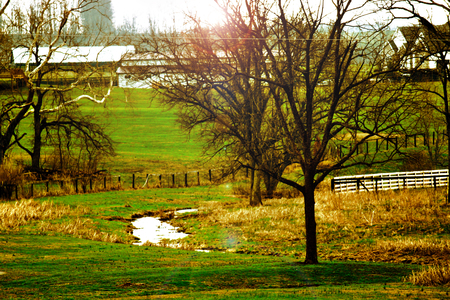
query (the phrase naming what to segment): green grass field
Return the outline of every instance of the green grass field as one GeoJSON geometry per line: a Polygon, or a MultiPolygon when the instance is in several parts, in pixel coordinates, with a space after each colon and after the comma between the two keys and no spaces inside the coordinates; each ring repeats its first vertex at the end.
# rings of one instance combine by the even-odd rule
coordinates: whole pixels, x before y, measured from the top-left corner
{"type": "Polygon", "coordinates": [[[102,117],[110,130],[112,139],[116,142],[117,156],[104,165],[112,174],[135,173],[168,173],[177,171],[181,172],[189,170],[203,169],[205,160],[201,158],[202,150],[201,144],[196,139],[196,135],[188,136],[182,131],[176,121],[176,117],[173,111],[168,111],[162,107],[151,91],[143,90],[136,90],[126,93],[121,88],[116,88],[105,108],[101,106],[89,103],[85,103],[84,111],[102,117]]]}
{"type": "MultiPolygon", "coordinates": [[[[382,194],[334,195],[321,190],[316,198],[320,265],[301,265],[304,255],[304,224],[301,198],[266,199],[262,208],[248,208],[246,198],[235,195],[239,184],[223,183],[214,185],[187,188],[131,189],[106,192],[52,197],[20,201],[0,202],[0,299],[449,299],[449,283],[433,287],[414,285],[405,279],[425,266],[449,263],[450,251],[450,208],[444,204],[444,191],[423,190],[412,193],[395,192],[382,194]],[[150,245],[134,246],[129,222],[138,216],[153,213],[161,214],[178,208],[199,208],[199,213],[171,221],[191,235],[182,241],[183,250],[150,245]],[[209,254],[185,249],[213,249],[209,254]]],[[[90,105],[83,108],[86,112],[102,116],[111,126],[112,137],[117,141],[117,157],[104,164],[114,175],[126,172],[171,172],[204,168],[200,142],[189,138],[177,128],[173,112],[165,111],[154,101],[150,106],[151,92],[134,90],[125,102],[125,93],[117,88],[106,108],[90,105]]]]}

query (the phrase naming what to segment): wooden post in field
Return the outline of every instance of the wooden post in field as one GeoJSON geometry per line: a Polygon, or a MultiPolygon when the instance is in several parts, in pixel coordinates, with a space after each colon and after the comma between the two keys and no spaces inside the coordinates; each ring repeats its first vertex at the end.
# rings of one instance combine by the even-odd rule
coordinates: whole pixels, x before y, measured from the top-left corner
{"type": "Polygon", "coordinates": [[[46,192],[49,193],[49,181],[47,181],[46,184],[46,192]]]}
{"type": "Polygon", "coordinates": [[[118,175],[118,182],[120,188],[121,182],[121,177],[122,176],[118,175]]]}
{"type": "Polygon", "coordinates": [[[175,187],[175,174],[172,174],[172,187],[175,187]]]}
{"type": "Polygon", "coordinates": [[[159,187],[162,187],[162,176],[160,173],[159,178],[159,187]]]}
{"type": "Polygon", "coordinates": [[[200,185],[200,173],[198,170],[197,175],[197,181],[199,187],[200,185]]]}
{"type": "Polygon", "coordinates": [[[331,180],[331,191],[334,192],[335,192],[335,180],[333,177],[331,180]]]}
{"type": "Polygon", "coordinates": [[[432,144],[435,145],[435,133],[433,130],[432,137],[432,144]]]}
{"type": "MultiPolygon", "coordinates": [[[[212,174],[210,169],[209,171],[209,178],[210,184],[212,181],[212,174]]],[[[247,170],[248,170],[248,169],[247,168],[247,170]]]]}
{"type": "Polygon", "coordinates": [[[185,187],[189,186],[188,185],[188,173],[185,173],[185,187]]]}
{"type": "Polygon", "coordinates": [[[134,190],[135,186],[135,174],[132,174],[132,187],[134,190]]]}
{"type": "Polygon", "coordinates": [[[106,190],[107,183],[107,179],[105,175],[104,180],[104,189],[106,190]]]}

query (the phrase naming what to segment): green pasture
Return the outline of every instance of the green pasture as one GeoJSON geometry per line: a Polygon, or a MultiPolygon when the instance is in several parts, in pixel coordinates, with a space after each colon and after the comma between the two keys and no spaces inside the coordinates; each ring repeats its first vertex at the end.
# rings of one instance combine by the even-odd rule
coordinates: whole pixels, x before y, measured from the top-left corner
{"type": "MultiPolygon", "coordinates": [[[[58,205],[70,206],[74,210],[81,208],[83,213],[45,221],[54,224],[65,224],[80,218],[94,229],[119,236],[122,243],[113,243],[94,241],[56,232],[39,230],[42,220],[32,220],[27,224],[15,229],[0,229],[0,299],[302,299],[449,299],[449,287],[420,287],[404,282],[404,278],[420,268],[418,264],[402,263],[359,262],[354,260],[321,260],[319,265],[303,265],[304,239],[302,235],[284,250],[269,239],[259,244],[244,240],[238,227],[207,226],[199,219],[187,218],[185,231],[192,234],[189,238],[193,244],[205,244],[216,251],[208,253],[151,246],[135,246],[131,235],[127,233],[131,220],[139,216],[183,208],[193,208],[218,204],[235,209],[246,206],[247,200],[234,196],[232,184],[226,184],[186,188],[130,189],[107,192],[42,198],[35,201],[50,201],[58,205]]],[[[177,126],[175,112],[164,110],[150,90],[128,91],[116,88],[106,106],[83,102],[82,111],[88,115],[92,114],[107,124],[112,137],[117,143],[117,156],[101,166],[113,174],[138,173],[168,173],[211,168],[201,156],[201,144],[194,133],[189,139],[177,126]]],[[[361,245],[348,239],[348,232],[343,229],[326,242],[323,236],[319,236],[319,257],[332,257],[325,252],[332,251],[346,254],[345,246],[351,254],[359,251],[361,245]]],[[[379,228],[375,225],[369,228],[357,228],[359,234],[375,230],[382,236],[392,235],[393,228],[379,228]]],[[[270,220],[260,220],[262,229],[269,228],[270,220]]],[[[444,228],[441,237],[448,238],[448,228],[444,228]]],[[[430,232],[424,231],[415,233],[422,237],[430,232]]]]}
{"type": "MultiPolygon", "coordinates": [[[[0,230],[0,299],[411,299],[445,299],[450,291],[446,288],[431,288],[414,286],[403,281],[404,277],[419,269],[420,265],[348,261],[323,261],[318,265],[302,265],[298,256],[280,253],[267,255],[235,253],[215,251],[209,253],[150,246],[136,246],[126,239],[125,230],[134,214],[192,207],[218,203],[236,204],[244,200],[232,196],[229,184],[206,187],[197,187],[185,189],[152,189],[54,197],[39,199],[39,201],[51,201],[56,204],[88,208],[82,216],[68,218],[92,219],[95,228],[112,233],[121,233],[125,243],[112,243],[93,241],[54,232],[43,232],[37,229],[40,221],[31,222],[17,230],[0,230]]],[[[205,234],[224,239],[232,233],[231,229],[217,227],[208,229],[205,234]]],[[[303,248],[303,241],[298,240],[297,245],[303,248]]],[[[65,220],[51,220],[52,224],[65,220]]]]}
{"type": "Polygon", "coordinates": [[[85,100],[82,107],[84,112],[101,118],[107,124],[111,137],[116,143],[116,157],[105,163],[104,167],[113,174],[136,173],[166,173],[202,169],[204,160],[201,159],[202,147],[194,135],[189,137],[180,128],[176,121],[176,116],[173,111],[169,111],[163,107],[151,90],[126,90],[119,88],[115,88],[112,93],[111,98],[106,105],[97,105],[85,100]]]}
{"type": "Polygon", "coordinates": [[[0,280],[0,299],[158,299],[162,298],[179,299],[386,299],[405,299],[411,297],[415,299],[429,299],[430,295],[434,297],[445,297],[444,290],[415,287],[402,283],[402,278],[417,267],[389,264],[352,262],[324,262],[316,266],[303,266],[290,257],[279,257],[244,255],[224,253],[202,253],[190,251],[151,247],[144,247],[121,244],[108,244],[58,235],[39,235],[20,232],[0,237],[0,247],[2,255],[2,262],[0,280]]]}

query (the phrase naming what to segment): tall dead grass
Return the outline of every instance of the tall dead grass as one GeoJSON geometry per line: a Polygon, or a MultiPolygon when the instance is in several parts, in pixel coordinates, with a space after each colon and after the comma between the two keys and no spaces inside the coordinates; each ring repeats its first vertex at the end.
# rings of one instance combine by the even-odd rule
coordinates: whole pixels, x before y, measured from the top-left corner
{"type": "Polygon", "coordinates": [[[18,230],[21,226],[26,225],[33,221],[41,221],[38,231],[45,232],[58,232],[76,236],[77,237],[99,241],[110,242],[115,243],[122,242],[122,239],[116,235],[106,233],[94,228],[92,220],[88,219],[81,219],[79,216],[89,213],[89,208],[80,206],[76,208],[72,208],[67,205],[56,205],[52,202],[47,201],[41,202],[33,200],[22,200],[13,202],[0,203],[0,229],[13,230],[18,230]],[[48,221],[62,218],[68,216],[74,216],[78,218],[61,223],[57,223],[48,221]]]}
{"type": "Polygon", "coordinates": [[[23,200],[12,202],[0,203],[0,228],[7,229],[14,229],[27,224],[31,221],[49,219],[55,219],[75,213],[69,206],[59,205],[55,205],[54,203],[46,201],[42,202],[38,202],[34,200],[23,200]]]}
{"type": "Polygon", "coordinates": [[[89,219],[82,219],[78,218],[76,219],[62,223],[52,223],[47,221],[43,221],[40,223],[39,230],[42,232],[57,232],[72,235],[77,237],[96,241],[100,241],[114,243],[122,243],[123,241],[119,236],[100,231],[100,230],[93,228],[93,221],[89,219]]]}
{"type": "Polygon", "coordinates": [[[439,200],[444,198],[444,190],[435,191],[434,190],[411,190],[389,191],[374,193],[357,193],[337,194],[330,192],[321,192],[316,195],[316,210],[319,221],[334,224],[345,224],[348,226],[355,226],[389,224],[401,224],[405,226],[411,226],[427,224],[432,225],[440,222],[444,220],[450,221],[446,213],[442,208],[443,202],[439,200]]]}
{"type": "Polygon", "coordinates": [[[450,286],[450,265],[445,265],[443,266],[433,266],[420,270],[422,271],[414,272],[409,276],[404,279],[405,281],[410,282],[416,285],[425,286],[450,286]]]}
{"type": "Polygon", "coordinates": [[[407,237],[405,238],[400,238],[396,240],[379,240],[376,245],[376,249],[387,252],[397,252],[408,253],[426,256],[440,255],[450,255],[450,240],[439,239],[432,239],[426,238],[422,239],[412,238],[407,237]]]}

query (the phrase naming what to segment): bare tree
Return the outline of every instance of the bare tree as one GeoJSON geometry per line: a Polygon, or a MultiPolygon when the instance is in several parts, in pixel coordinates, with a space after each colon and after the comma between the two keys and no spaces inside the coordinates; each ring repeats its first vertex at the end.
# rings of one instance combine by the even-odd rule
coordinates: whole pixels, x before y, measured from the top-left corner
{"type": "Polygon", "coordinates": [[[245,0],[233,2],[216,0],[228,19],[223,26],[216,27],[194,26],[193,30],[181,35],[153,36],[153,57],[162,62],[145,70],[147,78],[157,86],[169,104],[181,106],[181,117],[186,126],[200,126],[205,135],[210,135],[217,151],[234,146],[230,152],[242,165],[295,188],[303,194],[305,206],[306,246],[305,263],[318,263],[315,209],[315,188],[334,171],[359,165],[366,166],[391,161],[397,147],[392,147],[387,151],[378,148],[371,153],[359,154],[358,148],[375,137],[384,139],[386,143],[397,134],[402,121],[407,118],[408,96],[404,91],[405,83],[388,82],[389,74],[398,69],[398,63],[385,70],[381,67],[388,60],[384,54],[383,26],[355,26],[363,8],[368,9],[372,2],[344,0],[333,1],[333,13],[325,14],[325,1],[297,1],[298,7],[292,8],[283,1],[251,1],[245,0]],[[283,175],[284,166],[297,163],[302,170],[300,179],[283,175]],[[331,148],[347,150],[333,156],[329,154],[331,148]]]}
{"type": "MultiPolygon", "coordinates": [[[[40,170],[41,154],[43,143],[42,136],[43,132],[58,124],[57,120],[61,118],[61,111],[66,115],[76,111],[81,100],[86,100],[101,104],[109,97],[112,87],[114,65],[102,67],[87,57],[97,56],[102,52],[93,48],[87,53],[80,53],[69,46],[77,45],[77,37],[82,32],[81,13],[96,4],[97,0],[66,1],[42,0],[26,8],[15,6],[7,21],[9,31],[15,34],[17,38],[12,45],[16,61],[23,62],[11,71],[18,74],[18,78],[25,82],[25,87],[15,90],[7,96],[3,97],[2,134],[0,141],[0,162],[3,160],[6,150],[17,143],[29,153],[32,159],[32,170],[40,170]],[[27,117],[32,119],[33,135],[30,149],[24,141],[26,135],[20,126],[27,117]],[[106,80],[102,76],[106,72],[110,72],[106,84],[101,82],[106,80]],[[71,97],[77,91],[77,96],[71,97]]],[[[72,129],[77,130],[86,125],[75,118],[65,118],[73,122],[72,129]]],[[[80,134],[73,131],[74,135],[80,134]]]]}
{"type": "MultiPolygon", "coordinates": [[[[420,58],[414,68],[410,71],[412,74],[421,72],[424,69],[435,71],[438,77],[439,85],[419,82],[414,85],[414,88],[424,95],[420,100],[420,105],[427,106],[420,111],[425,117],[430,115],[429,108],[440,114],[444,121],[447,134],[447,162],[446,163],[450,172],[450,140],[448,137],[450,130],[450,100],[448,92],[450,83],[450,68],[449,64],[450,58],[450,1],[442,0],[409,0],[405,1],[382,1],[383,7],[392,13],[393,17],[400,19],[405,19],[410,20],[414,19],[418,20],[420,25],[417,26],[419,34],[414,44],[413,54],[420,58]],[[426,13],[424,8],[433,8],[435,12],[438,11],[442,12],[448,16],[445,24],[433,24],[426,13]],[[397,12],[404,12],[400,17],[397,12]]],[[[447,194],[447,203],[450,203],[450,193],[447,194]]],[[[434,157],[431,151],[429,156],[434,157]]],[[[437,146],[435,150],[440,149],[437,146]]]]}

